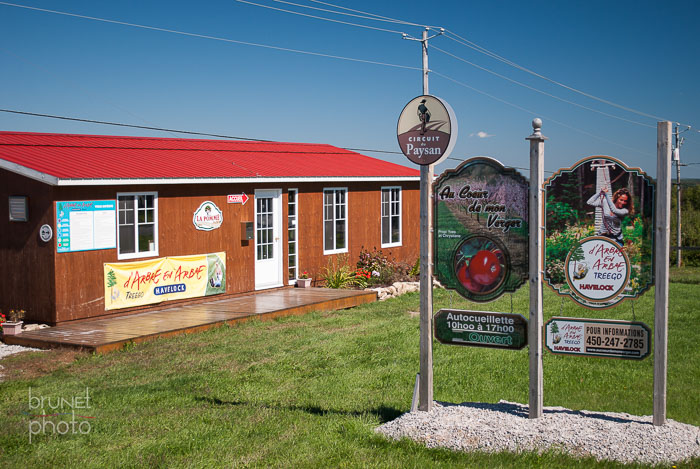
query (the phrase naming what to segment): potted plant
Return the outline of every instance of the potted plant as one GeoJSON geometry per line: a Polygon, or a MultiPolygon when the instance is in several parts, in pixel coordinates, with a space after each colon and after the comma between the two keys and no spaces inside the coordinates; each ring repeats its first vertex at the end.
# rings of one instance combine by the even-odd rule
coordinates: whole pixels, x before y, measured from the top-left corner
{"type": "Polygon", "coordinates": [[[296,286],[300,288],[309,288],[311,284],[311,280],[312,280],[309,276],[307,271],[304,271],[304,272],[300,274],[296,282],[296,286]]]}
{"type": "Polygon", "coordinates": [[[7,319],[6,321],[2,323],[3,335],[19,335],[22,331],[22,327],[25,311],[20,309],[16,310],[13,309],[8,312],[7,319]]]}

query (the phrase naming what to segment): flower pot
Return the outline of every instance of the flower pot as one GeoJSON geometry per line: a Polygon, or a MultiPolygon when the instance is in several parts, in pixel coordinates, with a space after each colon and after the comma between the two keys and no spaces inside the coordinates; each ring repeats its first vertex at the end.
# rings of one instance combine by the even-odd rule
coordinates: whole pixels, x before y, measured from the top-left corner
{"type": "Polygon", "coordinates": [[[5,322],[2,324],[3,334],[8,336],[11,335],[17,335],[21,333],[22,329],[23,321],[16,322],[5,322]]]}
{"type": "Polygon", "coordinates": [[[312,278],[307,278],[305,279],[297,279],[296,283],[296,287],[301,288],[309,288],[311,285],[312,278]]]}

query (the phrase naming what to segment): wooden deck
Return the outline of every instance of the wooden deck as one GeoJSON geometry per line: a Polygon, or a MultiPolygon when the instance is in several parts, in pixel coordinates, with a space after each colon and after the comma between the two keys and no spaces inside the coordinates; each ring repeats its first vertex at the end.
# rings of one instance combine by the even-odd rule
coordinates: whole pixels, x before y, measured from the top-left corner
{"type": "Polygon", "coordinates": [[[197,304],[187,305],[117,317],[87,320],[24,333],[14,336],[3,337],[4,343],[42,348],[62,346],[81,348],[100,353],[116,350],[131,342],[137,343],[155,338],[202,331],[222,324],[239,322],[255,318],[268,319],[317,311],[342,309],[376,301],[376,292],[317,288],[303,289],[295,288],[283,289],[197,304]]]}

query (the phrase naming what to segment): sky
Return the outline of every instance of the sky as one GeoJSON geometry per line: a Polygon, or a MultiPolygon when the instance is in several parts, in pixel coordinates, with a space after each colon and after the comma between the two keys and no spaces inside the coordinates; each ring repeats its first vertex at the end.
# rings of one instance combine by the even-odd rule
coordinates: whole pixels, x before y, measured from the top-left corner
{"type": "MultiPolygon", "coordinates": [[[[421,45],[403,38],[402,33],[418,39],[427,25],[431,36],[446,31],[429,40],[429,92],[447,101],[455,111],[459,127],[456,146],[450,158],[436,167],[436,175],[473,156],[490,156],[528,176],[530,122],[537,116],[543,121],[545,171],[557,171],[591,155],[610,155],[655,177],[657,122],[664,119],[680,125],[684,139],[681,149],[682,177],[700,179],[700,1],[663,2],[643,0],[538,1],[356,1],[272,0],[130,1],[115,2],[27,0],[15,3],[0,2],[0,109],[247,138],[291,142],[327,143],[417,169],[400,151],[396,136],[397,119],[405,104],[422,93],[421,45]]],[[[0,113],[0,130],[190,138],[181,134],[23,115],[4,111],[0,113]]]]}

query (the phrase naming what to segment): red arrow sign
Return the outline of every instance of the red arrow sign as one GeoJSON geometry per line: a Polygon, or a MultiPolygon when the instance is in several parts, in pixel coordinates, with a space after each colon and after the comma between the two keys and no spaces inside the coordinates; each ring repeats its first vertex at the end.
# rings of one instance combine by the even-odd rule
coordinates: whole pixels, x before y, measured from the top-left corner
{"type": "Polygon", "coordinates": [[[240,203],[244,205],[248,201],[249,197],[244,193],[240,193],[242,194],[231,194],[227,196],[227,202],[230,203],[240,203]]]}

